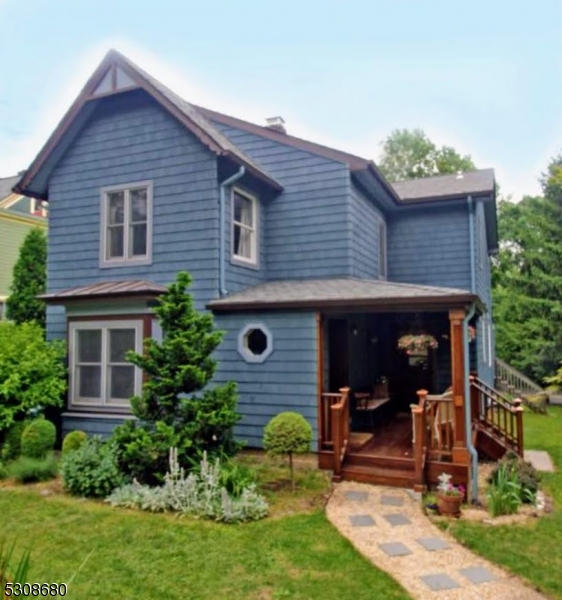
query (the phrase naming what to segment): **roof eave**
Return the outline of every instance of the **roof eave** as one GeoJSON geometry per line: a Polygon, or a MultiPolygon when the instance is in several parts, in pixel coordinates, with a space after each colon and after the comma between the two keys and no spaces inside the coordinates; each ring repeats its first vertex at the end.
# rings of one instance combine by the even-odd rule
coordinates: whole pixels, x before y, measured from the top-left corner
{"type": "Polygon", "coordinates": [[[443,309],[463,307],[474,302],[479,310],[484,311],[485,307],[478,296],[468,293],[467,294],[443,295],[442,297],[430,296],[410,298],[382,298],[378,299],[368,298],[330,299],[322,300],[291,300],[270,302],[266,301],[241,301],[234,303],[221,303],[221,301],[213,301],[207,304],[206,308],[218,312],[230,312],[258,310],[307,309],[362,308],[366,310],[371,309],[381,311],[395,312],[413,307],[420,309],[424,308],[443,309]]]}
{"type": "Polygon", "coordinates": [[[131,291],[124,293],[92,294],[90,295],[62,296],[56,294],[46,294],[38,295],[37,298],[42,300],[48,304],[53,305],[64,305],[80,301],[90,302],[94,300],[99,300],[116,299],[127,300],[133,297],[136,299],[143,299],[150,300],[160,296],[164,292],[136,291],[131,291]]]}

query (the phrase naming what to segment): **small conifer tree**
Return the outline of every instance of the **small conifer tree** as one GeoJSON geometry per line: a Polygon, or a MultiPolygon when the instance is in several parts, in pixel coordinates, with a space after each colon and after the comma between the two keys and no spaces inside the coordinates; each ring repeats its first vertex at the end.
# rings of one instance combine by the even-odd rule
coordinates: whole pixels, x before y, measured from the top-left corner
{"type": "Polygon", "coordinates": [[[131,398],[132,412],[139,418],[140,426],[130,421],[117,428],[114,438],[117,444],[120,465],[125,473],[147,482],[154,482],[162,478],[167,469],[169,448],[173,446],[178,449],[178,458],[182,466],[188,467],[200,458],[203,452],[229,454],[237,448],[232,439],[231,430],[241,416],[236,412],[237,398],[236,385],[230,382],[220,386],[211,384],[217,364],[211,355],[222,339],[222,332],[215,329],[212,315],[199,313],[194,306],[192,296],[186,292],[192,280],[188,273],[181,272],[160,298],[154,311],[158,318],[163,332],[163,340],[145,339],[144,354],[129,352],[126,359],[142,369],[146,377],[141,396],[131,398]]]}
{"type": "Polygon", "coordinates": [[[7,301],[7,318],[18,324],[34,321],[45,328],[45,303],[36,296],[45,292],[46,288],[47,240],[44,230],[35,227],[26,236],[20,250],[18,259],[14,265],[12,283],[10,289],[11,293],[7,301]]]}

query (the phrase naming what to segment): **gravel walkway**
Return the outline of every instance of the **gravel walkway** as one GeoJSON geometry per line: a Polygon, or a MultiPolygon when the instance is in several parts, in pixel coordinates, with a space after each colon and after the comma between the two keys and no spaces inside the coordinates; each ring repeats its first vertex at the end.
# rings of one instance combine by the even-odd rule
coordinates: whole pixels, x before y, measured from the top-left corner
{"type": "Polygon", "coordinates": [[[419,497],[407,490],[349,482],[336,484],[334,492],[327,505],[327,516],[334,525],[357,549],[377,566],[391,575],[416,599],[477,600],[537,600],[547,598],[522,583],[519,579],[469,551],[431,523],[421,510],[419,497]]]}

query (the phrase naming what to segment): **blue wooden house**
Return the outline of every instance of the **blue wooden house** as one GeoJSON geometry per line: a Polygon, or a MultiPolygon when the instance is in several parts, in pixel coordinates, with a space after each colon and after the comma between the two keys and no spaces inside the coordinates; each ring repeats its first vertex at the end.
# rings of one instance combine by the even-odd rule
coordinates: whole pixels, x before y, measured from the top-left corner
{"type": "Polygon", "coordinates": [[[213,311],[218,328],[227,331],[216,357],[219,362],[217,381],[237,381],[242,419],[235,433],[250,445],[260,447],[265,423],[281,410],[300,411],[312,425],[320,467],[333,469],[336,477],[421,486],[445,469],[466,480],[475,456],[474,444],[491,454],[517,442],[514,407],[491,410],[494,352],[490,289],[490,255],[498,248],[494,172],[488,170],[389,184],[372,161],[288,135],[280,117],[260,126],[188,103],[117,52],[109,52],[16,187],[19,193],[49,201],[48,335],[69,340],[69,391],[62,427],[106,434],[130,414],[128,398],[141,390],[142,373],[123,359],[126,349],[141,350],[143,338],[162,334],[150,308],[179,270],[188,270],[195,280],[192,290],[198,308],[213,311]],[[426,336],[432,347],[398,348],[404,335],[426,336]],[[497,428],[492,421],[501,413],[512,425],[497,428]]]}

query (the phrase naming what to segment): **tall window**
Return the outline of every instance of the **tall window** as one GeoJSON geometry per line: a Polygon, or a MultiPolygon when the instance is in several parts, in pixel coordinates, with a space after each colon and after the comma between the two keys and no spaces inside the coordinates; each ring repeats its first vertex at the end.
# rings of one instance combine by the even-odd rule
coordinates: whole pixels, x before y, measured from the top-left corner
{"type": "Polygon", "coordinates": [[[142,373],[138,368],[126,361],[125,356],[128,350],[142,352],[142,321],[95,321],[71,322],[69,327],[71,376],[70,395],[71,405],[94,407],[129,407],[129,398],[140,393],[142,382],[142,373]]]}
{"type": "Polygon", "coordinates": [[[239,190],[235,189],[232,196],[232,257],[237,261],[248,264],[257,265],[257,201],[255,197],[239,190]]]}
{"type": "Polygon", "coordinates": [[[378,256],[379,260],[379,278],[386,279],[387,275],[387,233],[386,226],[385,222],[381,220],[379,223],[379,252],[378,256]]]}
{"type": "Polygon", "coordinates": [[[114,188],[105,188],[102,192],[102,235],[100,253],[100,266],[105,267],[129,264],[147,264],[151,262],[151,224],[152,202],[152,187],[150,183],[143,182],[124,187],[114,188]]]}

